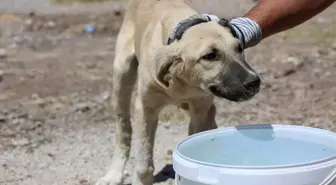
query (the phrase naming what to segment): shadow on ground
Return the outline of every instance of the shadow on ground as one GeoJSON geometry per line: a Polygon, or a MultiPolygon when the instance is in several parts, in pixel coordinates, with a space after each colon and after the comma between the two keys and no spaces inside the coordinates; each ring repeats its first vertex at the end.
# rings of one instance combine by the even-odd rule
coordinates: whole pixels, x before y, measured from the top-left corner
{"type": "MultiPolygon", "coordinates": [[[[154,183],[159,183],[164,182],[170,179],[175,179],[175,172],[172,165],[170,164],[166,164],[168,165],[164,166],[162,170],[155,175],[154,179],[154,183]]],[[[125,184],[128,185],[132,185],[131,183],[129,184],[125,184]]]]}

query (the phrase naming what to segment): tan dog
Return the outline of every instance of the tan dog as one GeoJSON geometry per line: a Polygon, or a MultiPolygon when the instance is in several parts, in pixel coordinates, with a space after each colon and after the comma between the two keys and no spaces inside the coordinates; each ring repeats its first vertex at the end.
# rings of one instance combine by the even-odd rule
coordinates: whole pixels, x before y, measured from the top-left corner
{"type": "Polygon", "coordinates": [[[154,139],[158,121],[158,114],[165,105],[172,104],[182,107],[190,113],[189,135],[217,127],[215,120],[216,109],[213,103],[214,95],[223,98],[233,101],[242,101],[250,99],[259,91],[260,79],[245,61],[244,53],[240,46],[240,42],[234,36],[227,21],[223,19],[219,21],[204,21],[204,18],[192,18],[175,28],[181,21],[189,18],[197,13],[190,5],[188,1],[182,0],[131,0],[126,13],[117,41],[113,75],[114,80],[113,97],[117,119],[117,124],[113,162],[107,174],[98,181],[96,185],[121,185],[123,181],[123,172],[130,153],[132,130],[135,132],[136,150],[136,164],[133,175],[132,185],[152,185],[154,168],[153,163],[153,153],[154,139]],[[137,78],[138,80],[138,95],[136,105],[136,122],[133,129],[130,120],[130,103],[132,91],[137,78]]]}

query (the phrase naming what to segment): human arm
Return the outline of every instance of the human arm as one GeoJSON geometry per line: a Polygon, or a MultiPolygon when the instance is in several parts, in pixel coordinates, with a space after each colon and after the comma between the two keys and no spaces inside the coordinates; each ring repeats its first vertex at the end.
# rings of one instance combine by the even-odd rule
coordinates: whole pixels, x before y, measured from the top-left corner
{"type": "Polygon", "coordinates": [[[246,48],[254,46],[258,43],[263,39],[275,34],[295,27],[301,24],[310,19],[324,10],[335,2],[336,0],[260,0],[257,5],[245,14],[242,18],[237,18],[230,21],[234,26],[236,31],[240,37],[246,48]]]}

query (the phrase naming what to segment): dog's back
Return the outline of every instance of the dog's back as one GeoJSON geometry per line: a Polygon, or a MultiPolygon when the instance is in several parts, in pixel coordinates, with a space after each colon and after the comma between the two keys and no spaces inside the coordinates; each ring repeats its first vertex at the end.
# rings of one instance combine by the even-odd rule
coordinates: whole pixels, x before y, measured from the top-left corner
{"type": "Polygon", "coordinates": [[[149,56],[141,56],[140,53],[143,54],[150,50],[151,46],[156,46],[165,44],[167,41],[170,33],[178,21],[187,18],[191,15],[197,12],[190,7],[190,0],[130,0],[125,17],[124,21],[134,25],[134,36],[135,52],[138,59],[142,58],[146,58],[149,56]],[[152,39],[147,39],[150,37],[152,39]],[[144,43],[144,39],[146,42],[144,43]]]}

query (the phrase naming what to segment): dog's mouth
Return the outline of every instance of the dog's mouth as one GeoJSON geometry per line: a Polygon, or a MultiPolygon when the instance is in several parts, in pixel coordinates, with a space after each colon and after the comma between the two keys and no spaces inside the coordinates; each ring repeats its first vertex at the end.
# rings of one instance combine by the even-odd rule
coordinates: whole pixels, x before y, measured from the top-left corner
{"type": "Polygon", "coordinates": [[[219,86],[210,86],[209,89],[212,94],[219,97],[224,98],[225,98],[222,92],[223,91],[219,91],[221,90],[217,87],[219,86]]]}
{"type": "Polygon", "coordinates": [[[224,98],[231,101],[238,102],[246,101],[252,98],[256,93],[252,93],[246,92],[243,90],[232,90],[230,91],[226,89],[221,86],[215,85],[213,85],[209,87],[209,91],[215,96],[220,98],[224,98]]]}

